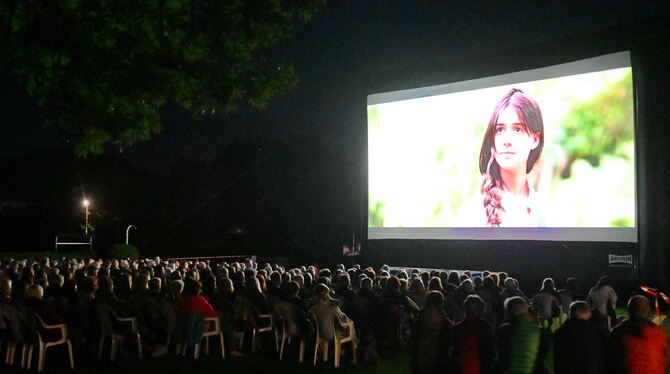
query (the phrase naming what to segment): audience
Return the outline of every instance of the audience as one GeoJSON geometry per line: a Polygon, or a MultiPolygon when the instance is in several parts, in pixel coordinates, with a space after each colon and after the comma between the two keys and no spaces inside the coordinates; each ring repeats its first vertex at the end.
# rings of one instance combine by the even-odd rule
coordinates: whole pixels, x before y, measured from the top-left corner
{"type": "MultiPolygon", "coordinates": [[[[341,264],[331,268],[308,266],[288,269],[278,265],[243,262],[187,261],[154,259],[138,260],[44,260],[37,262],[25,260],[0,262],[0,346],[7,347],[5,343],[30,344],[37,340],[37,316],[48,324],[66,323],[75,349],[76,361],[84,366],[96,359],[101,332],[99,311],[110,310],[120,317],[134,317],[137,322],[143,350],[155,357],[174,351],[180,344],[197,342],[205,327],[204,318],[219,317],[228,356],[235,357],[251,353],[249,347],[239,352],[240,338],[260,325],[267,326],[271,315],[274,329],[280,334],[285,323],[288,335],[301,339],[313,347],[317,320],[324,339],[340,332],[340,324],[352,323],[355,327],[360,362],[376,362],[378,348],[388,354],[407,348],[411,353],[412,373],[549,373],[660,373],[664,373],[667,361],[668,344],[663,330],[649,321],[650,303],[644,296],[634,296],[628,303],[629,318],[618,325],[615,312],[617,295],[610,281],[603,276],[585,297],[575,278],[567,278],[565,290],[557,291],[551,278],[545,279],[539,292],[529,301],[516,280],[505,273],[408,269],[346,267],[341,264]],[[563,317],[567,311],[570,317],[562,324],[563,317]]],[[[256,339],[267,352],[275,344],[262,344],[266,334],[256,339]]]]}

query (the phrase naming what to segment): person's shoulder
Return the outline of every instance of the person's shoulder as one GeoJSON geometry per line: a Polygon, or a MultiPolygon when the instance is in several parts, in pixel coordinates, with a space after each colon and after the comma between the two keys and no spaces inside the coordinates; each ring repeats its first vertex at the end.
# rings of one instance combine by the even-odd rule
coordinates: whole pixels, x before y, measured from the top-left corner
{"type": "Polygon", "coordinates": [[[651,341],[655,345],[662,345],[667,346],[668,340],[664,330],[661,326],[656,325],[651,321],[649,324],[642,326],[642,330],[643,336],[651,341]]]}

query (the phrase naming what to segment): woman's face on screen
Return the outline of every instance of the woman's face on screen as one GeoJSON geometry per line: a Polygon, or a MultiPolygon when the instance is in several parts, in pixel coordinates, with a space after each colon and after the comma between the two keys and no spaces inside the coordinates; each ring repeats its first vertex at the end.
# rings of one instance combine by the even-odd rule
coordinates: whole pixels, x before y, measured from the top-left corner
{"type": "Polygon", "coordinates": [[[516,112],[513,107],[507,107],[499,115],[494,133],[495,159],[501,169],[514,170],[519,170],[525,173],[529,153],[539,145],[540,133],[530,134],[527,128],[516,112]]]}

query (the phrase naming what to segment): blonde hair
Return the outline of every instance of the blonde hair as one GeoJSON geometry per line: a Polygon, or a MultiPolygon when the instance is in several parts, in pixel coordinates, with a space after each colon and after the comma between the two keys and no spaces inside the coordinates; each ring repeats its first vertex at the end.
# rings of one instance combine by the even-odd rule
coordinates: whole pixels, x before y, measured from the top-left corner
{"type": "Polygon", "coordinates": [[[7,297],[11,294],[12,282],[10,279],[6,278],[0,278],[0,297],[7,297]]]}
{"type": "Polygon", "coordinates": [[[31,298],[42,299],[44,291],[42,286],[38,284],[31,284],[26,290],[26,295],[25,293],[26,298],[31,298]]]}

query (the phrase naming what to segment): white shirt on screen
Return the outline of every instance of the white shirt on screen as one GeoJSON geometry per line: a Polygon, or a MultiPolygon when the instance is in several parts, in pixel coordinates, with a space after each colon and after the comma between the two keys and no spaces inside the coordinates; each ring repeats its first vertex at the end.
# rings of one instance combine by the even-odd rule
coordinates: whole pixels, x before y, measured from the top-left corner
{"type": "MultiPolygon", "coordinates": [[[[528,197],[517,197],[507,193],[503,192],[502,200],[501,204],[504,210],[500,210],[499,214],[502,221],[500,227],[546,227],[546,222],[543,204],[537,193],[532,186],[527,182],[528,192],[528,197]]],[[[455,227],[487,227],[488,220],[486,215],[486,211],[483,204],[484,198],[482,194],[478,194],[466,200],[460,211],[455,227]]]]}

